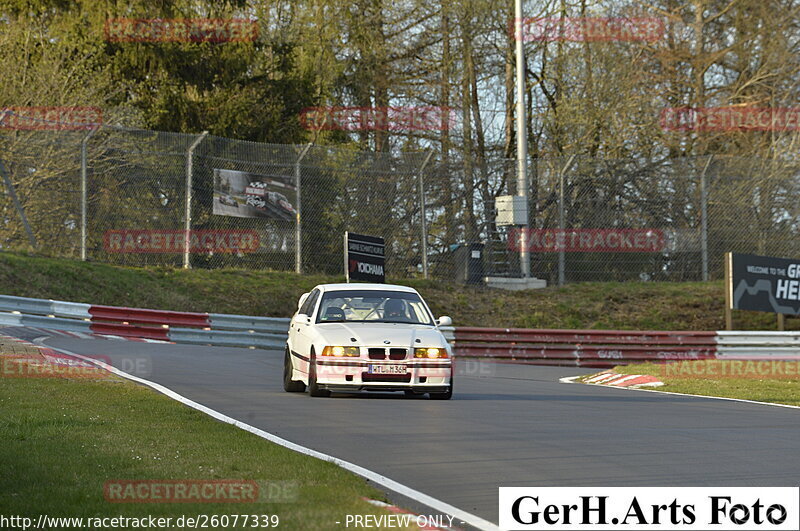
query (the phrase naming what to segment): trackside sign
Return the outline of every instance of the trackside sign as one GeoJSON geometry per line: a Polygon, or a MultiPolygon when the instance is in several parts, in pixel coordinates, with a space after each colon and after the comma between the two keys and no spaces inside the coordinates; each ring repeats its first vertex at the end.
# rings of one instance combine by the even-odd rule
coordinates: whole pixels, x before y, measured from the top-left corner
{"type": "Polygon", "coordinates": [[[347,281],[360,281],[376,283],[385,283],[385,244],[383,238],[357,234],[345,231],[344,243],[345,271],[347,281]]]}
{"type": "Polygon", "coordinates": [[[797,505],[800,491],[797,487],[552,487],[548,488],[500,487],[499,492],[499,527],[504,530],[585,530],[589,531],[612,530],[640,531],[649,530],[713,530],[717,531],[796,530],[800,522],[800,510],[797,505]]]}
{"type": "Polygon", "coordinates": [[[800,259],[787,259],[735,253],[728,253],[726,268],[730,271],[727,289],[731,309],[750,310],[791,315],[800,315],[800,259]]]}

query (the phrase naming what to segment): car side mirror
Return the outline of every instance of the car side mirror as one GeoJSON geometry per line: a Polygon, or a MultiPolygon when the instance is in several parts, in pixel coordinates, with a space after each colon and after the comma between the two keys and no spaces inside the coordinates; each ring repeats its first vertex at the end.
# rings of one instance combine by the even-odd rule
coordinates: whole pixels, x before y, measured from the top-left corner
{"type": "Polygon", "coordinates": [[[308,297],[310,293],[305,293],[299,298],[298,305],[298,310],[301,308],[308,297]]]}
{"type": "Polygon", "coordinates": [[[441,316],[440,318],[436,320],[437,327],[438,326],[452,326],[452,319],[448,316],[441,316]]]}

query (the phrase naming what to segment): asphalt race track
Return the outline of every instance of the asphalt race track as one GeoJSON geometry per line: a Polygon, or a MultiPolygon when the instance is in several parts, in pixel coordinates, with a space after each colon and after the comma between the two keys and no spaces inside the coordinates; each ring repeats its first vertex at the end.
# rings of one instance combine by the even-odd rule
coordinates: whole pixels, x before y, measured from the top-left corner
{"type": "MultiPolygon", "coordinates": [[[[281,388],[282,352],[274,351],[50,337],[43,344],[81,354],[109,356],[117,367],[163,385],[191,399],[274,434],[365,467],[488,520],[497,522],[498,486],[796,486],[800,477],[800,410],[745,403],[558,383],[559,378],[593,371],[579,369],[469,362],[460,362],[452,401],[434,401],[395,394],[334,395],[330,398],[311,398],[306,394],[286,394],[281,388]]],[[[4,332],[30,339],[43,335],[39,332],[15,329],[4,332]]]]}

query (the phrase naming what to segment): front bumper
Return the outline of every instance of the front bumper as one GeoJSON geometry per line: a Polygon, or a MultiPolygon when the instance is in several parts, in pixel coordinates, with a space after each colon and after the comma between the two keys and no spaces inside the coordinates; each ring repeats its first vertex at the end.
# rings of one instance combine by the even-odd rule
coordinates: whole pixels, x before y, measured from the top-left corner
{"type": "Polygon", "coordinates": [[[448,391],[451,385],[452,373],[452,364],[450,359],[426,360],[411,360],[380,362],[369,360],[338,360],[318,359],[316,363],[316,373],[317,383],[320,388],[332,391],[354,391],[358,390],[391,391],[410,390],[421,393],[430,392],[438,393],[448,391]],[[369,372],[370,365],[401,365],[406,367],[406,374],[373,374],[369,372]]]}

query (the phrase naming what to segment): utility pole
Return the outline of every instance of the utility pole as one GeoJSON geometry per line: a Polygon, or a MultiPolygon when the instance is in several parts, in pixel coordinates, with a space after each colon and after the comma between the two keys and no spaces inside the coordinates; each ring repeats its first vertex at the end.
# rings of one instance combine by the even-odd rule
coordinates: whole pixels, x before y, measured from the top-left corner
{"type": "MultiPolygon", "coordinates": [[[[517,101],[516,110],[517,132],[517,190],[516,195],[522,197],[526,214],[529,213],[527,166],[527,125],[525,102],[525,70],[523,28],[522,7],[522,0],[515,0],[515,28],[516,50],[516,83],[517,101]]],[[[529,222],[527,214],[524,223],[519,231],[520,267],[522,277],[526,278],[531,276],[530,265],[530,254],[528,243],[529,235],[528,230],[529,222]]]]}

